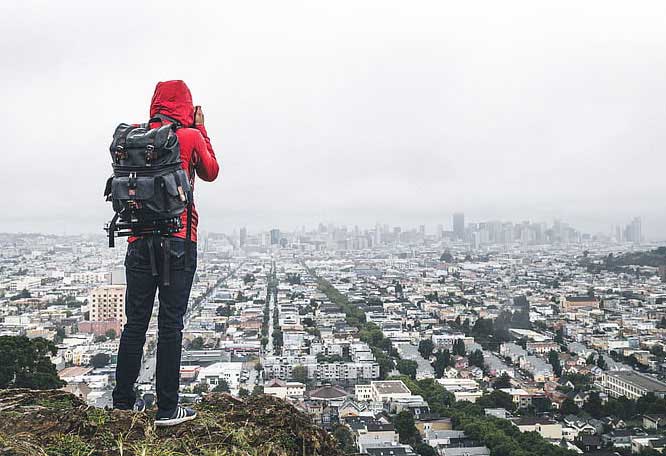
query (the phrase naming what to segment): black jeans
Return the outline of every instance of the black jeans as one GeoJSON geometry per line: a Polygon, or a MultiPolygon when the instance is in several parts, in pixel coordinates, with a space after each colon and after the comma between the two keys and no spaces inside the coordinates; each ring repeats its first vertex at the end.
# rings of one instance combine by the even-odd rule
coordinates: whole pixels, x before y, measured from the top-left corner
{"type": "Polygon", "coordinates": [[[186,312],[191,288],[196,267],[196,243],[191,243],[189,255],[190,267],[186,269],[185,240],[178,238],[148,237],[131,242],[128,246],[125,262],[127,286],[125,308],[127,319],[120,340],[116,371],[116,385],[113,391],[113,408],[132,409],[136,400],[134,386],[139,374],[146,335],[152,313],[156,291],[159,287],[158,336],[156,370],[156,385],[158,412],[159,417],[171,416],[178,404],[179,378],[182,342],[183,319],[186,312]],[[168,286],[165,286],[165,262],[168,267],[168,286]]]}

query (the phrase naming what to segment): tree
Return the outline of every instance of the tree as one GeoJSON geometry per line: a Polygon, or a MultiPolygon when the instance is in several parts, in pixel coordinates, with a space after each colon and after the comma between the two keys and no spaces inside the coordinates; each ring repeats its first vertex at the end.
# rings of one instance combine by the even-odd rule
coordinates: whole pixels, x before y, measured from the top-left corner
{"type": "Polygon", "coordinates": [[[586,364],[589,365],[594,365],[595,363],[595,353],[593,352],[587,357],[586,362],[586,364]]]}
{"type": "Polygon", "coordinates": [[[553,371],[558,377],[562,375],[562,369],[560,361],[558,352],[554,350],[550,350],[548,356],[548,360],[552,367],[553,367],[553,371]]]}
{"type": "Polygon", "coordinates": [[[603,356],[601,355],[599,355],[597,359],[597,365],[600,369],[605,370],[609,369],[608,368],[607,364],[603,356]]]}
{"type": "Polygon", "coordinates": [[[100,368],[106,366],[110,361],[110,356],[106,353],[98,353],[91,357],[90,363],[90,367],[91,366],[95,368],[100,368]]]}
{"type": "Polygon", "coordinates": [[[492,385],[494,389],[510,388],[511,386],[511,377],[505,372],[504,372],[494,381],[492,385]]]}
{"type": "Polygon", "coordinates": [[[571,414],[576,415],[580,412],[579,408],[571,398],[566,398],[563,402],[560,408],[560,413],[563,415],[569,415],[571,414]]]}
{"type": "Polygon", "coordinates": [[[298,382],[306,384],[308,381],[308,372],[306,367],[302,365],[296,365],[292,370],[292,374],[291,376],[292,380],[298,382]]]}
{"type": "Polygon", "coordinates": [[[58,352],[54,343],[42,338],[29,339],[24,336],[0,336],[0,388],[53,389],[63,387],[66,383],[59,379],[55,366],[48,356],[53,356],[58,352]]]}
{"type": "Polygon", "coordinates": [[[434,349],[434,345],[431,339],[424,339],[419,342],[419,345],[418,350],[422,357],[427,360],[430,358],[434,349]]]}
{"type": "Polygon", "coordinates": [[[196,394],[201,394],[206,393],[209,391],[209,387],[208,383],[199,383],[195,385],[194,385],[192,389],[193,393],[196,394]]]}
{"type": "Polygon", "coordinates": [[[483,353],[482,351],[477,349],[469,355],[468,360],[470,365],[472,365],[478,367],[482,369],[484,368],[484,358],[483,353]]]}
{"type": "Polygon", "coordinates": [[[212,392],[222,392],[229,393],[230,391],[229,385],[227,381],[224,379],[219,379],[217,384],[212,390],[212,392]]]}
{"type": "Polygon", "coordinates": [[[94,342],[97,343],[103,343],[107,341],[108,339],[106,335],[99,335],[94,338],[94,342]]]}
{"type": "Polygon", "coordinates": [[[510,394],[500,390],[495,390],[491,392],[483,395],[481,398],[477,399],[476,404],[477,405],[482,408],[503,408],[510,411],[514,409],[515,405],[512,398],[510,394]]]}
{"type": "Polygon", "coordinates": [[[395,429],[399,435],[399,439],[400,443],[413,444],[417,442],[418,434],[412,414],[405,410],[402,410],[394,419],[394,423],[395,429]]]}
{"type": "Polygon", "coordinates": [[[108,339],[113,340],[117,337],[117,333],[116,333],[115,329],[111,328],[105,332],[105,335],[108,339]]]}
{"type": "Polygon", "coordinates": [[[337,441],[337,445],[341,452],[348,454],[356,453],[357,449],[355,444],[353,435],[350,430],[346,425],[336,424],[333,429],[333,435],[337,441]]]}
{"type": "Polygon", "coordinates": [[[228,316],[232,315],[231,307],[228,305],[221,305],[216,308],[216,315],[219,316],[228,316]]]}
{"type": "Polygon", "coordinates": [[[441,378],[443,375],[445,369],[451,365],[451,357],[450,353],[448,349],[446,349],[436,352],[435,356],[435,360],[432,364],[435,371],[436,378],[441,378]]]}
{"type": "Polygon", "coordinates": [[[257,395],[262,394],[264,393],[264,389],[263,386],[257,385],[253,388],[251,395],[257,395]]]}
{"type": "Polygon", "coordinates": [[[248,390],[245,388],[240,388],[238,394],[240,398],[247,398],[250,394],[249,390],[248,390]]]}
{"type": "Polygon", "coordinates": [[[418,443],[414,448],[416,452],[419,456],[438,456],[438,454],[436,450],[430,446],[425,443],[418,443]]]}
{"type": "Polygon", "coordinates": [[[466,352],[465,344],[463,339],[456,339],[453,345],[453,355],[461,356],[465,356],[466,352]]]}
{"type": "Polygon", "coordinates": [[[56,334],[54,338],[54,343],[62,343],[66,335],[65,327],[59,326],[56,329],[56,334]]]}
{"type": "Polygon", "coordinates": [[[416,361],[403,359],[399,359],[397,363],[397,368],[400,373],[404,375],[408,375],[410,378],[415,379],[416,377],[417,369],[418,365],[416,361]]]}
{"type": "Polygon", "coordinates": [[[199,336],[197,337],[196,337],[191,341],[189,349],[192,350],[202,350],[204,347],[204,342],[203,337],[199,336]]]}
{"type": "Polygon", "coordinates": [[[583,405],[583,410],[588,413],[594,418],[598,419],[603,416],[603,406],[598,392],[590,392],[587,402],[583,405]]]}

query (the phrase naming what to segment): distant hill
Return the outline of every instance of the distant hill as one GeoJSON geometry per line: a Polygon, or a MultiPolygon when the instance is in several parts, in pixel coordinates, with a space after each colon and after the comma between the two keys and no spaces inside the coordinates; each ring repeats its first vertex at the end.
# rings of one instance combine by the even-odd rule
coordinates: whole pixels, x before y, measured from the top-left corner
{"type": "Polygon", "coordinates": [[[0,456],[109,456],[113,455],[134,456],[254,456],[258,455],[275,456],[342,456],[333,437],[312,423],[308,417],[286,402],[270,396],[258,395],[241,400],[225,394],[212,394],[205,397],[201,404],[195,406],[199,414],[198,419],[170,428],[155,428],[153,424],[154,412],[141,413],[115,410],[111,411],[90,407],[71,394],[58,390],[38,390],[15,389],[0,391],[0,456]]]}
{"type": "Polygon", "coordinates": [[[660,247],[656,249],[649,251],[630,252],[617,256],[609,255],[605,260],[607,266],[629,266],[633,265],[638,266],[647,266],[658,267],[666,264],[666,247],[660,247]]]}

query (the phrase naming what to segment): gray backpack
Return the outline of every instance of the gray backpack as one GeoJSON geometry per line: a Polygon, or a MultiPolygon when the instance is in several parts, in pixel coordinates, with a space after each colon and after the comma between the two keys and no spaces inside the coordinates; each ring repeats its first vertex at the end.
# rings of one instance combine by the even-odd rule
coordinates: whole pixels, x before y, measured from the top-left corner
{"type": "Polygon", "coordinates": [[[108,179],[104,195],[112,204],[115,214],[105,228],[108,233],[109,246],[114,247],[114,236],[168,235],[182,230],[181,213],[187,209],[187,241],[191,239],[191,220],[192,184],[181,164],[180,149],[176,130],[180,127],[180,123],[166,116],[158,114],[147,123],[136,126],[123,123],[116,128],[110,148],[113,170],[113,175],[108,179]],[[149,128],[152,122],[161,122],[158,128],[149,128]]]}

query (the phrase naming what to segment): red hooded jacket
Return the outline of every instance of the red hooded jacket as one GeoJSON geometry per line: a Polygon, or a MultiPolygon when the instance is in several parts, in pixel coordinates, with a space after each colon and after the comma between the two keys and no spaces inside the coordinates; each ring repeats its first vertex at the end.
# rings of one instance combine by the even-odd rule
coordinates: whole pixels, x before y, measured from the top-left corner
{"type": "MultiPolygon", "coordinates": [[[[194,176],[189,176],[191,167],[202,180],[212,182],[218,177],[219,166],[209,138],[204,125],[194,125],[194,108],[190,90],[182,80],[158,82],[152,98],[150,109],[151,118],[159,113],[172,118],[181,123],[182,127],[175,131],[179,141],[182,166],[194,184],[194,176]]],[[[197,241],[198,214],[193,201],[192,206],[192,223],[191,238],[193,242],[197,241]]],[[[181,217],[183,229],[179,232],[172,235],[177,237],[186,238],[186,232],[187,210],[182,213],[181,217]]],[[[157,127],[160,123],[153,123],[150,127],[157,127]]],[[[129,238],[130,242],[137,238],[129,238]]]]}

